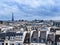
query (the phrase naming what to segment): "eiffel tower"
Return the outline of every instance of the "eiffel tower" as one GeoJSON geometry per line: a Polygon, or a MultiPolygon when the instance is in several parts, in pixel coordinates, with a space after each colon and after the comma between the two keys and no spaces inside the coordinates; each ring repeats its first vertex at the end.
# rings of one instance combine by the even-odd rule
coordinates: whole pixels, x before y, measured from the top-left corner
{"type": "Polygon", "coordinates": [[[14,14],[12,12],[12,21],[14,21],[14,14]]]}

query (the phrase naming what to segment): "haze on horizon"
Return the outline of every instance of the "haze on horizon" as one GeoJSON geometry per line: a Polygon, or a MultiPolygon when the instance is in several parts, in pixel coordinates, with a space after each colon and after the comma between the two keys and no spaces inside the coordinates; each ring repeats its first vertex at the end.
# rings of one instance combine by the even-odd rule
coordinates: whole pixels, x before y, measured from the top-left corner
{"type": "Polygon", "coordinates": [[[11,20],[12,13],[13,11],[15,20],[23,19],[28,20],[32,20],[37,19],[41,20],[39,19],[43,20],[41,19],[46,20],[44,19],[49,20],[60,20],[60,0],[0,0],[0,20],[11,20]]]}

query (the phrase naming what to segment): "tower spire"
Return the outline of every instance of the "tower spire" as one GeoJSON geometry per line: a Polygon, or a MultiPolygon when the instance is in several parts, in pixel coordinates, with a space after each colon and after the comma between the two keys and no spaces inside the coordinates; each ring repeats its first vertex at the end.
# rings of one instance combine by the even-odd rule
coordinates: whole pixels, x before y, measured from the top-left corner
{"type": "Polygon", "coordinates": [[[14,14],[12,12],[12,21],[14,21],[14,14]]]}

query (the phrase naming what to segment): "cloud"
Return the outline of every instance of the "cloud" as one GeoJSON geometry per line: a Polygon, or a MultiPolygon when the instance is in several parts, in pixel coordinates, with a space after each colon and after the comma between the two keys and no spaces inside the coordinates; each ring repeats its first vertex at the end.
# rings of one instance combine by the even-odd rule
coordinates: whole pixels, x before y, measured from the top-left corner
{"type": "Polygon", "coordinates": [[[28,14],[39,15],[41,16],[41,15],[47,15],[47,16],[54,15],[55,13],[59,13],[60,11],[59,5],[54,0],[45,0],[45,1],[44,0],[33,0],[33,1],[32,0],[29,0],[29,1],[28,0],[24,1],[24,0],[20,1],[19,0],[17,1],[18,3],[17,5],[19,7],[19,9],[21,9],[21,11],[22,11],[29,14],[28,14]],[[56,4],[57,4],[57,5],[56,4]],[[58,5],[58,6],[57,5],[58,5]]]}
{"type": "Polygon", "coordinates": [[[60,18],[56,18],[59,17],[60,17],[60,1],[58,0],[1,0],[0,3],[0,18],[2,19],[11,19],[11,13],[13,12],[16,20],[17,19],[24,19],[29,20],[32,19],[30,20],[35,19],[49,19],[47,18],[52,19],[60,19],[60,18]],[[3,18],[2,17],[3,15],[3,18]],[[6,17],[7,17],[8,18],[6,18],[6,17]]]}

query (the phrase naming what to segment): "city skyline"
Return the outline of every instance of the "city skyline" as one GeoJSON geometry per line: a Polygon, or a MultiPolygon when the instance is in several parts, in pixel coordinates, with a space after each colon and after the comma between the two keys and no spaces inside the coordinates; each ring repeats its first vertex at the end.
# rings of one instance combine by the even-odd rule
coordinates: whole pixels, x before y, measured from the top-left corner
{"type": "Polygon", "coordinates": [[[0,3],[0,20],[11,20],[12,16],[12,12],[14,15],[14,19],[17,20],[21,19],[28,20],[32,20],[36,19],[40,20],[44,19],[42,20],[60,20],[60,0],[1,0],[0,3]]]}

